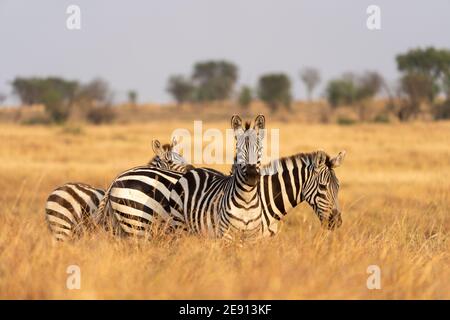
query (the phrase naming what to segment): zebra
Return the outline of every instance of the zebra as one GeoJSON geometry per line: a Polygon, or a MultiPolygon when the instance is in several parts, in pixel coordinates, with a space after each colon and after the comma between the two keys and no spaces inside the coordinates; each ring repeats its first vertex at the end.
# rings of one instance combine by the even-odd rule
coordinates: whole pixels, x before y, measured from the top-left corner
{"type": "Polygon", "coordinates": [[[178,224],[175,222],[167,223],[169,215],[164,209],[164,205],[169,199],[171,188],[183,174],[194,167],[186,162],[180,155],[174,152],[167,154],[167,150],[172,150],[175,145],[174,141],[171,146],[161,146],[157,144],[153,143],[153,149],[156,155],[155,159],[161,160],[157,163],[150,162],[151,165],[134,167],[123,172],[116,177],[110,185],[103,198],[94,215],[94,220],[96,225],[108,229],[112,229],[115,235],[143,237],[150,234],[152,226],[159,226],[158,221],[166,221],[167,226],[177,228],[178,224]]]}
{"type": "Polygon", "coordinates": [[[148,163],[148,166],[179,172],[185,172],[189,167],[185,159],[178,153],[174,151],[175,148],[178,143],[175,137],[173,137],[171,144],[166,144],[162,145],[157,139],[152,139],[152,148],[155,155],[148,163]]]}
{"type": "MultiPolygon", "coordinates": [[[[83,183],[70,182],[60,186],[51,192],[47,199],[46,204],[45,215],[47,224],[55,240],[60,241],[65,241],[79,237],[86,231],[95,228],[95,214],[105,194],[105,190],[83,183]]],[[[183,157],[173,150],[177,142],[174,137],[171,144],[166,144],[162,145],[157,139],[152,140],[152,148],[155,155],[148,163],[146,167],[151,168],[162,168],[174,170],[182,170],[185,166],[186,162],[183,157]]]]}
{"type": "Polygon", "coordinates": [[[271,236],[278,233],[279,221],[293,208],[303,201],[307,202],[313,209],[320,221],[322,226],[331,230],[340,227],[342,223],[341,211],[338,201],[339,182],[335,174],[334,169],[340,166],[345,158],[346,152],[342,151],[336,156],[332,158],[322,150],[310,153],[301,153],[275,160],[267,165],[261,167],[260,174],[259,190],[260,200],[263,207],[262,236],[271,236]]]}
{"type": "Polygon", "coordinates": [[[84,232],[84,228],[76,228],[77,225],[84,225],[88,224],[89,218],[95,211],[104,195],[104,190],[82,183],[67,183],[52,191],[46,201],[45,214],[47,224],[55,240],[60,241],[66,241],[80,236],[84,232]]]}
{"type": "Polygon", "coordinates": [[[259,199],[258,189],[260,160],[262,155],[262,140],[264,135],[265,119],[262,115],[256,116],[254,128],[250,130],[250,124],[246,122],[245,131],[242,127],[241,117],[234,115],[231,120],[232,127],[234,131],[236,140],[236,154],[231,175],[225,175],[213,169],[203,168],[192,169],[181,177],[171,191],[169,206],[171,218],[180,224],[189,232],[203,235],[210,238],[222,238],[227,240],[250,241],[261,232],[261,225],[262,209],[259,199]]]}

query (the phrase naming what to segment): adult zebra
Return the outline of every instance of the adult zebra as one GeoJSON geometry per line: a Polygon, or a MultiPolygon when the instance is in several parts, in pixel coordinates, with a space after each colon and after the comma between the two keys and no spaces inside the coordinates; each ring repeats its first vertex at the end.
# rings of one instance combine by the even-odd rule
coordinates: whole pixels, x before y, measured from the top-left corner
{"type": "Polygon", "coordinates": [[[307,202],[313,209],[320,220],[323,227],[334,229],[342,225],[341,211],[338,201],[339,182],[333,170],[341,165],[345,157],[345,151],[341,151],[337,156],[332,158],[322,150],[310,153],[301,153],[276,160],[262,167],[259,186],[260,198],[263,207],[262,236],[270,236],[277,233],[280,220],[293,208],[303,201],[307,202]]]}
{"type": "MultiPolygon", "coordinates": [[[[104,190],[82,183],[67,183],[52,191],[47,199],[45,213],[46,221],[51,232],[55,239],[59,241],[65,241],[80,236],[86,231],[94,227],[93,216],[105,194],[104,190]]],[[[182,171],[186,166],[186,162],[183,157],[173,150],[177,142],[174,138],[171,144],[162,144],[156,139],[152,141],[152,148],[155,156],[151,159],[146,167],[151,168],[158,168],[182,171]]]]}
{"type": "Polygon", "coordinates": [[[46,202],[45,215],[47,224],[54,238],[58,241],[65,241],[80,236],[85,230],[85,228],[76,228],[77,225],[84,226],[89,224],[90,218],[97,208],[104,195],[104,190],[82,183],[67,183],[52,191],[46,202]]]}
{"type": "MultiPolygon", "coordinates": [[[[94,215],[95,224],[107,229],[112,228],[115,233],[121,235],[143,236],[148,235],[151,231],[151,227],[159,225],[157,221],[168,221],[169,215],[164,209],[164,204],[168,202],[171,188],[183,174],[194,167],[186,162],[181,156],[173,152],[170,154],[172,158],[168,158],[161,151],[167,151],[164,146],[160,148],[154,144],[154,152],[161,161],[159,165],[143,166],[134,167],[121,173],[113,180],[94,215]]],[[[177,227],[177,223],[172,221],[168,226],[177,227]]],[[[173,142],[170,151],[175,146],[173,142]]]]}
{"type": "MultiPolygon", "coordinates": [[[[258,187],[259,199],[262,206],[262,215],[260,232],[259,237],[273,236],[278,233],[280,220],[293,208],[305,200],[311,206],[321,222],[322,226],[331,230],[340,227],[342,223],[341,211],[338,200],[339,182],[333,170],[341,165],[345,157],[345,151],[341,151],[337,156],[332,158],[322,150],[310,153],[301,153],[272,161],[267,165],[261,167],[258,187]]],[[[172,192],[173,200],[169,203],[173,207],[171,212],[172,218],[185,223],[185,229],[200,233],[206,226],[194,213],[190,212],[192,221],[186,218],[182,213],[190,210],[192,204],[186,203],[186,197],[182,201],[177,197],[181,187],[177,185],[172,192]]],[[[213,224],[207,220],[206,230],[213,224]]],[[[188,189],[187,181],[183,188],[188,189]]],[[[184,183],[181,178],[179,184],[184,183]]],[[[205,206],[208,200],[205,198],[205,206]]],[[[218,173],[212,172],[213,176],[218,173]]],[[[189,174],[193,175],[194,171],[189,174]]]]}
{"type": "Polygon", "coordinates": [[[231,121],[236,140],[236,155],[231,175],[225,175],[215,170],[204,168],[197,168],[190,171],[181,177],[171,192],[169,205],[171,218],[190,232],[200,234],[209,237],[243,241],[255,238],[261,231],[261,206],[258,193],[259,169],[260,160],[262,155],[262,139],[264,134],[265,118],[260,114],[255,120],[255,126],[250,130],[250,124],[246,123],[245,131],[242,125],[242,120],[237,116],[233,116],[231,121]]]}

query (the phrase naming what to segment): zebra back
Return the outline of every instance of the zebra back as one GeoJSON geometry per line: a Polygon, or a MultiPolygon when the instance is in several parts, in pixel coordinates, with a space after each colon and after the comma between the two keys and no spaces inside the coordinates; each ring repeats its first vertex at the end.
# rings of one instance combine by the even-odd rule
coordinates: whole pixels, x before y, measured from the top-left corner
{"type": "Polygon", "coordinates": [[[103,190],[91,186],[83,183],[67,183],[52,191],[46,202],[46,222],[54,238],[59,241],[65,241],[79,236],[85,231],[93,226],[93,215],[97,208],[104,194],[103,190]]]}
{"type": "Polygon", "coordinates": [[[177,141],[174,139],[171,144],[166,144],[162,145],[158,140],[152,140],[152,147],[155,155],[150,161],[147,166],[136,167],[123,172],[113,180],[99,206],[95,214],[95,219],[96,223],[104,228],[108,229],[112,228],[115,233],[129,235],[129,234],[141,236],[145,234],[156,220],[168,222],[168,215],[163,208],[163,203],[168,201],[171,187],[181,176],[181,175],[194,167],[186,163],[183,157],[174,150],[177,141]]]}

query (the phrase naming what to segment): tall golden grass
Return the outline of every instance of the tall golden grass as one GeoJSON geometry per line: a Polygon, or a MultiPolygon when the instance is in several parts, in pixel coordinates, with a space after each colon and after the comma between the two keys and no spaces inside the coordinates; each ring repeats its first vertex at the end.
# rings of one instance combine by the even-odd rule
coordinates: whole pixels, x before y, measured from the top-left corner
{"type": "MultiPolygon", "coordinates": [[[[0,215],[0,298],[50,299],[121,298],[272,298],[276,299],[355,298],[371,299],[388,298],[450,298],[449,238],[450,216],[450,123],[362,124],[350,126],[297,124],[288,122],[272,122],[268,117],[268,128],[280,128],[281,155],[322,149],[334,155],[341,149],[347,150],[346,162],[335,171],[341,182],[340,201],[343,212],[343,226],[333,232],[322,230],[312,210],[305,203],[288,213],[279,236],[250,245],[239,247],[192,236],[160,237],[146,241],[131,239],[118,239],[102,233],[86,237],[73,243],[53,245],[44,220],[45,199],[54,187],[69,181],[81,181],[104,188],[122,170],[145,163],[151,156],[150,141],[154,136],[166,141],[172,130],[179,127],[192,128],[192,121],[165,121],[160,123],[73,128],[6,125],[0,126],[0,199],[2,211],[0,215]],[[66,286],[68,265],[78,265],[81,269],[81,290],[68,290],[66,286]],[[378,265],[381,269],[381,290],[369,290],[366,285],[368,265],[378,265]]],[[[215,127],[224,130],[229,123],[221,121],[204,124],[205,129],[215,127]]],[[[228,173],[228,165],[214,167],[228,173]]]]}

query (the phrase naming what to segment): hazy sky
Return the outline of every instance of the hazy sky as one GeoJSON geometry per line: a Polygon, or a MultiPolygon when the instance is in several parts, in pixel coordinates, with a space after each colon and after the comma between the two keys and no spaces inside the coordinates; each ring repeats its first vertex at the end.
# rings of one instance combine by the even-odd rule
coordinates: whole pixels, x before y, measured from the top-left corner
{"type": "MultiPolygon", "coordinates": [[[[168,75],[180,73],[190,74],[193,62],[204,59],[229,59],[240,67],[239,82],[254,86],[262,73],[283,71],[291,76],[295,98],[303,98],[305,93],[298,76],[299,68],[306,66],[318,67],[325,81],[346,71],[379,70],[389,81],[398,78],[394,57],[397,53],[420,46],[450,47],[450,0],[419,1],[415,0],[347,0],[343,1],[325,0],[304,1],[296,0],[191,0],[141,1],[137,0],[119,1],[81,0],[0,0],[0,91],[11,96],[10,81],[16,76],[43,76],[54,75],[85,81],[99,76],[107,79],[116,93],[116,102],[125,99],[128,89],[138,90],[140,101],[166,102],[171,100],[165,90],[168,75]],[[366,28],[366,9],[371,3],[381,7],[381,31],[371,31],[366,28]],[[66,7],[76,3],[81,9],[81,30],[71,31],[66,28],[66,7]]],[[[322,86],[317,93],[324,91],[322,86]]]]}

